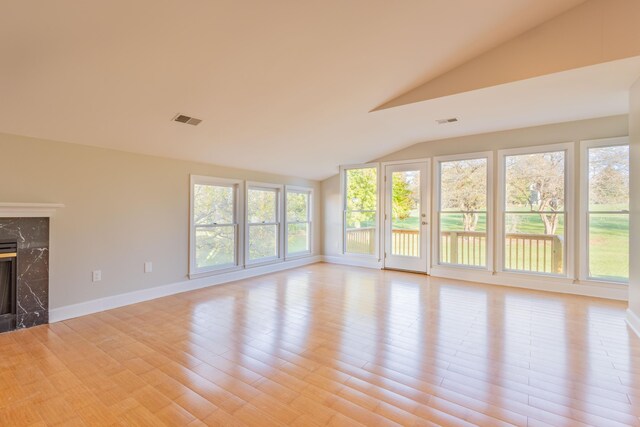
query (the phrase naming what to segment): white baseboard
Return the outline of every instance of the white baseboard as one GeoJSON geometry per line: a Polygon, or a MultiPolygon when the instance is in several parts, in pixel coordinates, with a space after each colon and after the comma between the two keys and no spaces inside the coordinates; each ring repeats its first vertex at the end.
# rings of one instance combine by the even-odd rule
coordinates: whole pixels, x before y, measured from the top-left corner
{"type": "Polygon", "coordinates": [[[311,256],[279,263],[249,268],[242,270],[185,281],[111,296],[92,300],[76,304],[56,308],[49,311],[49,322],[52,323],[137,303],[189,291],[271,273],[299,267],[324,261],[322,256],[311,256]]]}
{"type": "MultiPolygon", "coordinates": [[[[587,282],[575,283],[570,279],[558,277],[543,277],[539,278],[534,276],[505,272],[494,274],[488,271],[459,268],[451,268],[439,266],[433,268],[429,274],[433,277],[465,281],[485,284],[505,286],[542,291],[571,294],[624,301],[628,300],[628,287],[624,285],[591,283],[587,282]]],[[[377,269],[383,269],[382,263],[374,259],[359,257],[332,255],[325,255],[322,260],[327,263],[377,269]]]]}
{"type": "Polygon", "coordinates": [[[323,261],[327,263],[352,266],[369,268],[376,269],[382,269],[382,263],[374,259],[363,258],[359,257],[341,256],[328,256],[323,256],[323,261]]]}
{"type": "MultiPolygon", "coordinates": [[[[382,269],[382,263],[376,260],[356,257],[328,256],[311,256],[303,258],[216,275],[125,293],[52,309],[49,313],[49,321],[52,323],[158,298],[253,277],[303,266],[320,262],[376,269],[382,269]]],[[[618,286],[603,286],[583,283],[575,284],[565,279],[544,278],[544,280],[526,277],[519,277],[512,275],[492,275],[491,273],[472,270],[458,270],[434,268],[431,273],[432,277],[469,281],[479,283],[508,286],[536,290],[565,293],[619,300],[628,300],[628,291],[626,287],[618,286]]],[[[640,318],[628,309],[627,321],[631,328],[640,336],[640,318]]]]}
{"type": "Polygon", "coordinates": [[[494,285],[505,286],[542,291],[586,296],[624,301],[628,301],[628,287],[625,285],[592,283],[586,282],[574,283],[571,279],[556,277],[544,277],[538,278],[532,275],[504,272],[493,274],[487,271],[468,269],[457,269],[438,266],[431,269],[431,276],[434,277],[473,282],[494,285]]]}
{"type": "Polygon", "coordinates": [[[640,338],[640,316],[639,316],[629,309],[627,309],[627,314],[626,319],[627,323],[639,338],[640,338]]]}
{"type": "MultiPolygon", "coordinates": [[[[472,269],[439,267],[433,267],[430,273],[432,277],[466,281],[484,284],[506,286],[534,290],[578,295],[624,301],[628,301],[628,287],[624,285],[586,282],[575,283],[570,279],[558,277],[539,277],[514,273],[504,272],[496,274],[486,271],[472,269]]],[[[383,264],[375,260],[358,257],[340,256],[329,256],[325,255],[322,260],[327,263],[377,269],[383,269],[383,264]]]]}

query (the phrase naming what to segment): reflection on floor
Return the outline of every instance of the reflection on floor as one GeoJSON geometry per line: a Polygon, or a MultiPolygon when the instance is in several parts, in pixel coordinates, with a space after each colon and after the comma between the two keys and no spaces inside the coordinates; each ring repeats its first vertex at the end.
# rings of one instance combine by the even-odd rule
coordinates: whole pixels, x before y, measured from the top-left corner
{"type": "Polygon", "coordinates": [[[55,324],[0,335],[0,425],[191,425],[415,425],[640,425],[640,340],[624,325],[624,303],[433,279],[425,276],[323,264],[316,265],[151,301],[55,324]]]}

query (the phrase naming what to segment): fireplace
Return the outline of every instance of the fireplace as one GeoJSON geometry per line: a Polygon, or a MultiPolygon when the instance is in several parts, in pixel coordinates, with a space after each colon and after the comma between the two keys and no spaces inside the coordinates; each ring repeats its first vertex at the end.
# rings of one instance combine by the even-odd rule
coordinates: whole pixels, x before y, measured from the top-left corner
{"type": "Polygon", "coordinates": [[[0,333],[16,329],[17,299],[16,277],[17,265],[17,241],[0,241],[0,333]]]}
{"type": "Polygon", "coordinates": [[[0,331],[5,331],[10,327],[14,329],[26,328],[48,323],[49,283],[49,217],[0,217],[0,282],[4,283],[1,288],[2,308],[0,316],[0,331]]]}
{"type": "Polygon", "coordinates": [[[49,268],[50,220],[58,209],[65,206],[61,204],[45,203],[22,203],[0,202],[0,261],[0,299],[0,333],[9,329],[29,328],[48,323],[49,319],[49,268]]]}

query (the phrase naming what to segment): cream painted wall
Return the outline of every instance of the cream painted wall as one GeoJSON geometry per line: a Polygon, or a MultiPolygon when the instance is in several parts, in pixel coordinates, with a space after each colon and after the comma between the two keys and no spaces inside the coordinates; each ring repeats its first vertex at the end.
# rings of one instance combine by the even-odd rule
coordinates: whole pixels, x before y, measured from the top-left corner
{"type": "MultiPolygon", "coordinates": [[[[622,136],[628,135],[628,119],[626,115],[556,124],[441,140],[416,144],[386,156],[378,161],[404,160],[428,158],[436,156],[459,154],[566,142],[622,136]]],[[[340,198],[340,180],[338,174],[322,182],[322,188],[324,227],[324,254],[331,256],[341,256],[342,238],[342,214],[340,198]]],[[[576,209],[579,205],[578,179],[579,167],[579,150],[575,151],[575,171],[576,175],[574,193],[576,198],[575,203],[576,209]]],[[[578,217],[577,211],[573,220],[577,223],[578,217]]],[[[494,194],[498,195],[495,181],[494,194]]],[[[576,239],[576,254],[578,248],[576,239]]]]}
{"type": "Polygon", "coordinates": [[[64,203],[66,207],[59,210],[51,222],[50,309],[95,299],[187,280],[188,266],[189,211],[189,175],[193,174],[314,187],[314,254],[320,254],[321,234],[320,183],[315,181],[129,153],[106,149],[0,134],[0,151],[4,159],[0,173],[0,202],[33,202],[64,203]],[[102,269],[102,282],[91,283],[91,270],[102,269]],[[143,274],[144,261],[153,261],[153,273],[143,274]]]}
{"type": "MultiPolygon", "coordinates": [[[[635,315],[637,319],[640,319],[640,263],[638,263],[638,254],[640,254],[640,197],[632,197],[630,201],[630,227],[631,231],[630,248],[630,265],[629,308],[635,315]]],[[[629,130],[630,144],[630,194],[635,195],[640,194],[640,79],[631,87],[630,94],[629,130]]],[[[640,328],[640,324],[636,324],[636,328],[640,328]]]]}
{"type": "Polygon", "coordinates": [[[379,108],[387,108],[531,78],[640,55],[640,27],[636,24],[640,16],[640,3],[636,0],[588,0],[583,3],[447,72],[385,104],[379,108]]]}

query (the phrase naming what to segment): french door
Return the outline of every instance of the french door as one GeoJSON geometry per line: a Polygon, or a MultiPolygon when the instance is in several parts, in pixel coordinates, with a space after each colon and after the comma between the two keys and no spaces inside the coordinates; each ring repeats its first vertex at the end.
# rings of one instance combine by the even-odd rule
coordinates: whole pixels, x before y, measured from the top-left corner
{"type": "Polygon", "coordinates": [[[384,264],[385,268],[413,271],[426,273],[428,261],[428,197],[427,193],[428,185],[428,162],[424,162],[389,164],[384,166],[384,204],[385,208],[384,223],[384,264]]]}

